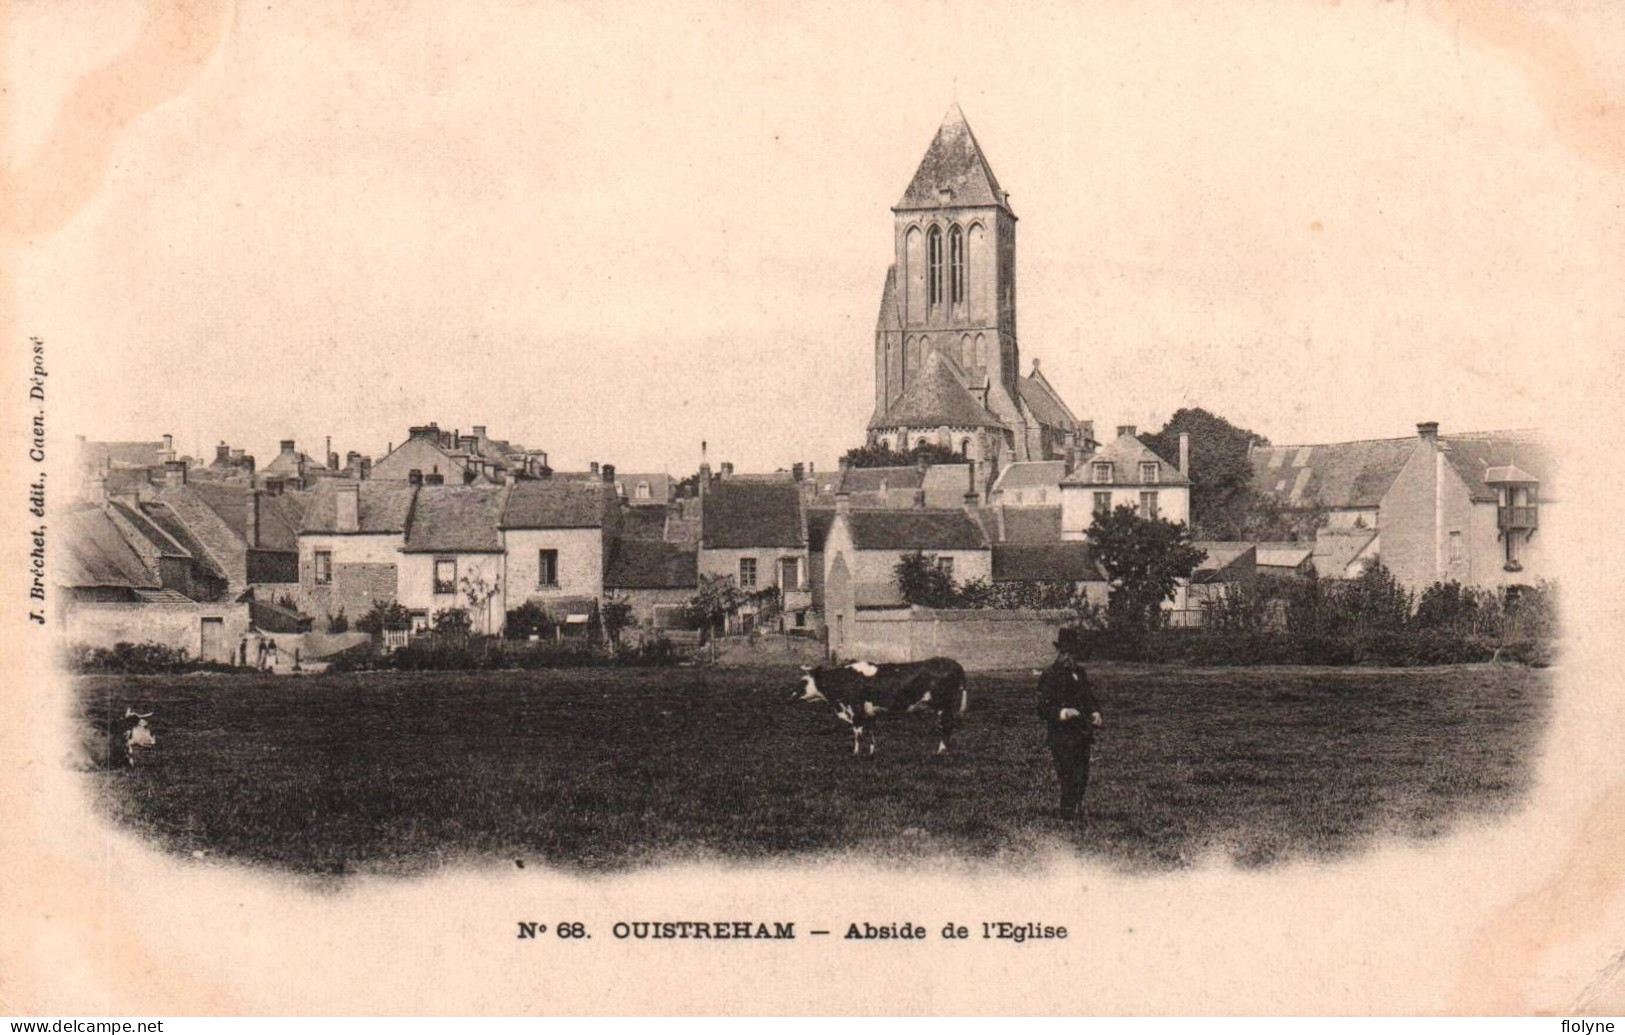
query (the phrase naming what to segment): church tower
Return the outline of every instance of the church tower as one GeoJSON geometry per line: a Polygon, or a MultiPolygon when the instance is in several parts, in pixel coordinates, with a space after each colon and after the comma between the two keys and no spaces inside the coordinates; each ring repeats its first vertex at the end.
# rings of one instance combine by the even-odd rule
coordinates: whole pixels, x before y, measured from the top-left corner
{"type": "Polygon", "coordinates": [[[959,106],[952,105],[900,201],[894,207],[895,256],[877,335],[876,411],[884,414],[923,370],[926,358],[935,350],[951,360],[984,405],[1006,421],[1019,416],[1015,395],[1019,364],[1016,324],[1015,261],[1016,217],[959,106]]]}
{"type": "Polygon", "coordinates": [[[1016,314],[1016,216],[957,102],[949,110],[899,202],[894,207],[894,261],[887,274],[875,336],[875,407],[868,437],[903,450],[922,439],[943,443],[995,468],[1006,462],[1060,456],[1082,427],[1038,375],[1021,377],[1016,314]]]}

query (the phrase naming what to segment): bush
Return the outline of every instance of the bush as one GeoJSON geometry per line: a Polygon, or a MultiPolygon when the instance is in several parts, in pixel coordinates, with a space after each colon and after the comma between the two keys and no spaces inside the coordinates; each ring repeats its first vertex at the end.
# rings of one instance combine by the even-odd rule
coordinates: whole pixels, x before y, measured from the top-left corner
{"type": "Polygon", "coordinates": [[[411,616],[407,608],[396,602],[387,602],[379,601],[374,603],[370,611],[355,623],[356,630],[376,636],[387,630],[394,631],[407,630],[410,626],[411,616]]]}
{"type": "Polygon", "coordinates": [[[340,612],[336,615],[329,616],[327,626],[327,632],[336,634],[349,631],[350,623],[342,606],[340,612]]]}
{"type": "Polygon", "coordinates": [[[153,641],[146,641],[141,643],[119,642],[111,649],[80,644],[68,648],[68,663],[71,670],[78,673],[113,673],[133,675],[175,673],[199,667],[199,663],[193,662],[186,648],[173,647],[153,641]]]}
{"type": "Polygon", "coordinates": [[[502,635],[511,640],[529,640],[533,635],[539,639],[551,639],[554,633],[554,623],[545,608],[535,601],[527,601],[518,608],[508,611],[502,635]]]}

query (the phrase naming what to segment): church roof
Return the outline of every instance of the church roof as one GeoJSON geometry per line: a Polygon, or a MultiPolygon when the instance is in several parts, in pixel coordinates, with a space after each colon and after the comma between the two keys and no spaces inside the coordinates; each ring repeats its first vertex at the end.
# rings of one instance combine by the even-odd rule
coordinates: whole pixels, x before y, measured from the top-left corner
{"type": "Polygon", "coordinates": [[[938,192],[944,188],[952,192],[947,204],[955,206],[997,205],[1009,210],[1008,202],[956,101],[951,106],[903,196],[896,206],[898,210],[942,207],[938,192]]]}
{"type": "Polygon", "coordinates": [[[1078,422],[1059,395],[1041,374],[1035,360],[1031,376],[1018,377],[1017,382],[1018,395],[1041,424],[1064,430],[1071,430],[1077,427],[1078,422]]]}
{"type": "Polygon", "coordinates": [[[912,427],[940,427],[944,426],[1005,428],[1002,421],[976,401],[965,387],[951,362],[941,352],[933,350],[928,355],[917,375],[908,385],[899,399],[886,412],[871,421],[871,428],[912,427]]]}

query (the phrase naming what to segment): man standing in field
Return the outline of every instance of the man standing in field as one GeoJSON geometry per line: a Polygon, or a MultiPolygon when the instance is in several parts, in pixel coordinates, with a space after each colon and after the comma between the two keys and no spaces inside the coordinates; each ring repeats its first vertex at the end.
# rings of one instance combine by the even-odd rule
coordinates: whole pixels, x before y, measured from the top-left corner
{"type": "Polygon", "coordinates": [[[1079,663],[1084,651],[1079,629],[1062,628],[1055,643],[1057,658],[1039,679],[1037,713],[1047,727],[1047,739],[1061,787],[1060,811],[1064,819],[1082,819],[1083,801],[1088,780],[1091,748],[1095,728],[1104,724],[1086,674],[1079,663]]]}

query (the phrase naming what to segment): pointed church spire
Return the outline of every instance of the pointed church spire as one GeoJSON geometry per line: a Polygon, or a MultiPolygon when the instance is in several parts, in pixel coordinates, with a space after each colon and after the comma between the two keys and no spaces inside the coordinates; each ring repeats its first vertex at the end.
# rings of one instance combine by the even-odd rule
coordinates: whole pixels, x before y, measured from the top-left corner
{"type": "Polygon", "coordinates": [[[905,209],[997,205],[1009,211],[1008,198],[1000,187],[958,103],[954,100],[914,176],[895,209],[905,209]]]}

